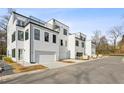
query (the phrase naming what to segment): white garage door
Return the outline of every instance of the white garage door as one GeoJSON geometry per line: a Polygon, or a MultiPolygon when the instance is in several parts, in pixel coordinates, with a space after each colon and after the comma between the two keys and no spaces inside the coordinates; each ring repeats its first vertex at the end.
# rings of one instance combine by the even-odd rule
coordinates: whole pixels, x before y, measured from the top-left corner
{"type": "Polygon", "coordinates": [[[39,55],[39,63],[41,64],[45,64],[53,62],[55,62],[55,54],[48,55],[44,54],[46,55],[39,55]]]}

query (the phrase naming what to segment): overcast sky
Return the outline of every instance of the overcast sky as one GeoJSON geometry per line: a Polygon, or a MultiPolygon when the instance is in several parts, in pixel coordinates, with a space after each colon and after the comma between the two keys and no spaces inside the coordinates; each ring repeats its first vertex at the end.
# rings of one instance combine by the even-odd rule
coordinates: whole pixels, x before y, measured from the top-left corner
{"type": "MultiPolygon", "coordinates": [[[[103,34],[107,34],[105,33],[112,27],[117,25],[121,25],[124,20],[122,17],[123,14],[124,16],[124,9],[113,9],[115,8],[110,9],[90,8],[68,8],[70,9],[64,8],[25,8],[19,8],[21,9],[16,9],[16,12],[23,14],[27,16],[33,16],[38,18],[44,21],[47,21],[51,19],[52,18],[54,18],[62,22],[70,27],[70,32],[74,33],[75,32],[81,32],[85,34],[90,38],[93,32],[93,31],[97,30],[101,30],[103,34]]],[[[5,14],[7,11],[7,9],[0,9],[0,16],[5,14]]]]}

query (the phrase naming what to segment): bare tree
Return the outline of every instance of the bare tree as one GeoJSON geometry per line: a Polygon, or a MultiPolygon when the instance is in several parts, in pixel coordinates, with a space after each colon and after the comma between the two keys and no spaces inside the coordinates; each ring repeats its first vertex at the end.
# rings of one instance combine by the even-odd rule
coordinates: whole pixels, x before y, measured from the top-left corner
{"type": "Polygon", "coordinates": [[[118,38],[123,35],[122,26],[114,26],[109,32],[109,36],[112,41],[113,41],[114,48],[116,48],[118,38]]]}
{"type": "Polygon", "coordinates": [[[7,25],[9,21],[10,16],[13,11],[15,11],[15,9],[9,8],[8,10],[7,8],[7,12],[6,15],[0,16],[0,55],[2,55],[6,53],[6,49],[7,43],[6,45],[7,41],[6,43],[7,39],[7,33],[6,35],[7,31],[7,25]]]}
{"type": "Polygon", "coordinates": [[[92,41],[94,41],[95,42],[97,47],[99,46],[101,35],[101,31],[99,30],[97,30],[93,32],[92,41]]]}
{"type": "Polygon", "coordinates": [[[9,8],[8,7],[6,15],[0,16],[0,31],[7,31],[7,26],[9,19],[10,16],[13,11],[15,11],[15,9],[9,8]]]}

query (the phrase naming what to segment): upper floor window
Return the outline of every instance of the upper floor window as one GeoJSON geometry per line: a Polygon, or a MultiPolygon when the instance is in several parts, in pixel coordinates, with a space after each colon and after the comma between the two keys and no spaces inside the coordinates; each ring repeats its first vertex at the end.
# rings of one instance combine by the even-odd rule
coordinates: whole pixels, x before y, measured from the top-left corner
{"type": "Polygon", "coordinates": [[[29,32],[28,28],[25,32],[25,40],[28,40],[29,38],[29,32]]]}
{"type": "Polygon", "coordinates": [[[76,40],[76,46],[79,46],[79,42],[80,41],[76,40]]]}
{"type": "Polygon", "coordinates": [[[24,26],[25,22],[24,24],[24,21],[20,20],[17,20],[17,24],[16,25],[20,26],[24,26]]]}
{"type": "Polygon", "coordinates": [[[49,34],[50,33],[46,32],[45,31],[44,36],[45,41],[49,42],[49,34]]]}
{"type": "Polygon", "coordinates": [[[15,40],[15,31],[12,35],[12,42],[16,41],[15,40]]]}
{"type": "Polygon", "coordinates": [[[36,40],[40,40],[40,30],[36,29],[34,29],[34,39],[36,40]]]}
{"type": "Polygon", "coordinates": [[[82,48],[84,48],[84,42],[82,42],[82,48]]]}
{"type": "Polygon", "coordinates": [[[63,40],[60,40],[60,45],[63,46],[63,40]]]}
{"type": "Polygon", "coordinates": [[[18,40],[19,40],[23,41],[24,39],[24,32],[22,31],[18,31],[18,40]]]}
{"type": "Polygon", "coordinates": [[[56,43],[56,35],[53,35],[53,43],[56,43]]]}
{"type": "Polygon", "coordinates": [[[67,35],[67,30],[65,29],[63,29],[63,34],[66,35],[67,35]]]}

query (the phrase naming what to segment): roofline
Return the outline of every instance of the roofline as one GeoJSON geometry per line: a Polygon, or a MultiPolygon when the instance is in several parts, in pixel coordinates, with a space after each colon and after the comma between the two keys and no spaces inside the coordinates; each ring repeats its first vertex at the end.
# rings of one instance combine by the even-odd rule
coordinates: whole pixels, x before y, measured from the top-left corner
{"type": "Polygon", "coordinates": [[[27,26],[29,24],[33,24],[44,28],[54,32],[56,33],[60,33],[56,31],[46,27],[42,26],[32,22],[29,22],[25,25],[27,26]]]}
{"type": "Polygon", "coordinates": [[[49,22],[50,20],[54,20],[68,27],[69,27],[69,26],[61,22],[54,18],[51,19],[46,22],[49,22]]]}
{"type": "Polygon", "coordinates": [[[31,18],[24,15],[18,13],[14,11],[13,13],[26,18],[34,21],[39,23],[44,24],[36,20],[32,19],[31,18]]]}

